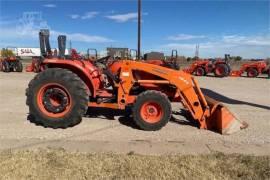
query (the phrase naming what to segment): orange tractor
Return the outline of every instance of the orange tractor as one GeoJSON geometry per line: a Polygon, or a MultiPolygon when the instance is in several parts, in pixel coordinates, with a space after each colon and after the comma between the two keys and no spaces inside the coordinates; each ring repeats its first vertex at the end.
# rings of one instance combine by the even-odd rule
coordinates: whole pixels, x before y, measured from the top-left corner
{"type": "Polygon", "coordinates": [[[4,72],[10,72],[12,71],[17,72],[21,72],[23,71],[23,67],[22,63],[19,58],[14,55],[12,50],[9,49],[11,48],[4,48],[1,50],[0,65],[0,70],[4,72]]]}
{"type": "Polygon", "coordinates": [[[182,70],[190,74],[193,74],[197,76],[205,76],[210,73],[215,73],[213,74],[217,77],[225,77],[230,75],[230,70],[231,72],[230,66],[227,62],[225,59],[225,61],[221,59],[213,60],[203,59],[199,59],[201,60],[195,60],[191,65],[191,66],[185,69],[182,70]]]}
{"type": "Polygon", "coordinates": [[[140,129],[150,131],[158,130],[165,126],[171,118],[172,112],[171,102],[175,102],[182,103],[185,109],[188,110],[194,120],[198,122],[199,128],[213,130],[225,134],[229,134],[247,127],[246,123],[239,120],[224,106],[220,103],[203,94],[195,78],[188,74],[182,71],[147,63],[142,60],[113,60],[108,56],[92,62],[78,59],[64,59],[57,57],[45,56],[40,65],[44,70],[35,76],[30,82],[26,91],[27,103],[30,114],[34,117],[32,121],[45,127],[58,128],[65,128],[73,126],[79,123],[89,107],[97,107],[111,109],[119,109],[124,110],[132,106],[132,113],[133,119],[140,129]],[[103,69],[97,68],[97,63],[105,64],[103,69]]]}
{"type": "Polygon", "coordinates": [[[269,66],[267,69],[267,63],[264,61],[257,61],[255,62],[251,62],[242,64],[240,70],[238,70],[232,71],[230,75],[234,77],[238,77],[242,76],[246,71],[247,77],[253,78],[259,76],[261,74],[268,74],[268,77],[270,77],[270,70],[269,66]]]}
{"type": "Polygon", "coordinates": [[[148,63],[157,65],[170,68],[172,69],[179,70],[180,68],[178,64],[177,63],[178,55],[178,51],[176,50],[172,50],[170,58],[166,59],[163,53],[157,52],[153,52],[145,54],[143,59],[148,63]]]}

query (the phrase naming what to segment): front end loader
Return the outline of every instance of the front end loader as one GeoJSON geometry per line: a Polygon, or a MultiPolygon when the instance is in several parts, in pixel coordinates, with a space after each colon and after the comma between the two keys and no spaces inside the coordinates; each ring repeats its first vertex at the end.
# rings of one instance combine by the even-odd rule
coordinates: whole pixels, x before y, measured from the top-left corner
{"type": "Polygon", "coordinates": [[[63,60],[61,56],[55,57],[45,56],[40,65],[44,70],[35,76],[30,82],[26,91],[27,100],[26,102],[29,107],[29,113],[33,117],[32,121],[45,127],[58,128],[65,128],[73,126],[79,123],[89,107],[97,107],[111,109],[119,109],[124,110],[131,107],[133,119],[140,129],[150,131],[155,131],[160,129],[166,125],[170,119],[172,114],[171,102],[175,102],[182,103],[185,109],[189,111],[193,120],[197,121],[200,129],[207,129],[216,131],[222,134],[230,134],[239,130],[246,128],[247,124],[238,120],[227,108],[220,103],[204,95],[201,90],[197,82],[191,75],[179,70],[174,69],[141,61],[140,38],[141,30],[140,26],[141,20],[141,1],[138,1],[138,60],[118,60],[112,59],[108,56],[92,61],[85,61],[81,59],[67,59],[63,60]],[[98,68],[98,64],[103,64],[103,68],[98,68]]]}
{"type": "Polygon", "coordinates": [[[247,124],[238,120],[228,109],[219,102],[203,95],[197,82],[193,77],[185,72],[139,61],[121,60],[112,60],[109,56],[97,60],[94,62],[78,60],[64,60],[57,58],[45,58],[42,62],[41,66],[46,67],[44,71],[40,72],[29,84],[26,95],[30,113],[34,117],[33,121],[46,127],[57,128],[66,128],[78,124],[89,107],[95,107],[124,110],[128,107],[133,107],[132,115],[135,122],[140,129],[152,131],[158,130],[167,124],[171,117],[172,112],[171,103],[176,102],[182,103],[185,108],[199,124],[199,128],[213,130],[223,134],[230,134],[243,128],[247,127],[247,124]],[[101,70],[97,68],[96,63],[103,63],[105,68],[101,70]]]}

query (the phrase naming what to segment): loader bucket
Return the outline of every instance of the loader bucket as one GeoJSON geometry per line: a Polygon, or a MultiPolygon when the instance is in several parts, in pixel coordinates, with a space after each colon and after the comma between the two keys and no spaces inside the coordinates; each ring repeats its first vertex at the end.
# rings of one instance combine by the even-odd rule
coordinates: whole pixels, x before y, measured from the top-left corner
{"type": "Polygon", "coordinates": [[[215,100],[207,96],[205,96],[206,101],[210,108],[210,115],[208,119],[207,120],[207,129],[215,130],[216,131],[222,134],[227,135],[231,134],[240,130],[248,127],[248,123],[244,122],[241,121],[232,114],[227,107],[225,107],[222,103],[215,100]]]}

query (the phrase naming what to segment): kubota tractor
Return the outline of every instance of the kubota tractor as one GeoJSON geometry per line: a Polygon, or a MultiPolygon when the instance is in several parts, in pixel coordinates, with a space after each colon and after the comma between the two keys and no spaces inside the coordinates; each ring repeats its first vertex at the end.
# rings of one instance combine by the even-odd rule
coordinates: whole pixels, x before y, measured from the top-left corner
{"type": "Polygon", "coordinates": [[[13,72],[11,71],[18,72],[22,72],[23,70],[23,66],[21,61],[19,57],[16,57],[13,53],[13,51],[8,48],[4,48],[1,50],[0,65],[0,70],[4,72],[13,72]]]}
{"type": "Polygon", "coordinates": [[[213,74],[217,77],[226,77],[230,75],[230,71],[231,71],[230,67],[226,60],[220,59],[213,60],[203,59],[198,59],[200,60],[195,60],[191,65],[191,66],[185,69],[182,70],[190,74],[193,74],[197,76],[205,76],[210,73],[215,73],[213,74]]]}
{"type": "Polygon", "coordinates": [[[196,80],[190,75],[182,71],[147,63],[143,61],[121,60],[113,60],[108,56],[92,62],[80,60],[72,60],[50,57],[45,57],[40,65],[44,70],[35,76],[30,82],[26,91],[27,103],[30,114],[34,117],[32,121],[45,127],[58,128],[65,128],[73,126],[79,123],[89,107],[97,107],[111,109],[120,109],[124,110],[128,107],[132,107],[132,115],[135,122],[140,129],[152,131],[158,130],[167,124],[171,117],[172,113],[171,102],[178,102],[183,104],[185,109],[189,111],[193,119],[197,121],[201,129],[208,129],[217,131],[223,134],[230,134],[243,128],[247,127],[247,124],[238,120],[229,110],[220,103],[204,95],[201,90],[196,80]],[[104,63],[104,69],[97,68],[97,63],[104,63]]]}
{"type": "Polygon", "coordinates": [[[144,58],[145,62],[152,64],[158,65],[160,66],[167,67],[172,69],[179,70],[180,68],[178,64],[177,63],[178,55],[178,51],[176,50],[172,50],[171,57],[165,60],[165,58],[164,54],[159,52],[155,52],[149,53],[144,55],[144,58]]]}
{"type": "Polygon", "coordinates": [[[270,77],[270,70],[269,66],[267,69],[267,65],[265,61],[258,61],[256,62],[250,62],[242,64],[240,70],[238,70],[232,71],[230,75],[234,77],[238,77],[242,76],[242,74],[246,72],[247,76],[248,77],[253,78],[259,76],[261,74],[268,74],[268,77],[270,77]]]}

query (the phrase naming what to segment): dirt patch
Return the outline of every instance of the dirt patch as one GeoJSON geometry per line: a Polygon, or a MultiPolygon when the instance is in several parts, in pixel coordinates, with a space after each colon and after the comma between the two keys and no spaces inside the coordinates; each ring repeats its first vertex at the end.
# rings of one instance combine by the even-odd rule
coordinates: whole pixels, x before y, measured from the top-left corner
{"type": "Polygon", "coordinates": [[[159,156],[147,156],[137,155],[131,152],[126,155],[77,153],[69,153],[64,150],[60,150],[46,149],[47,150],[27,151],[5,151],[0,153],[0,169],[1,175],[0,179],[270,179],[270,156],[254,156],[234,154],[229,155],[225,155],[221,153],[215,153],[207,155],[181,155],[159,156]]]}

